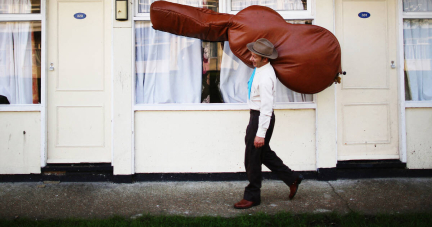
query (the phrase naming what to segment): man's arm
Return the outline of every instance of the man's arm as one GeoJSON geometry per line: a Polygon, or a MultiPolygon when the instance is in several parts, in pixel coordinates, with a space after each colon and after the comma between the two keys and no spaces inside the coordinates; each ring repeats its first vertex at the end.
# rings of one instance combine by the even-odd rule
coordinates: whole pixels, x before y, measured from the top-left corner
{"type": "Polygon", "coordinates": [[[270,78],[266,78],[259,83],[260,89],[261,105],[260,110],[259,123],[257,133],[254,142],[255,148],[259,148],[263,146],[265,142],[264,137],[265,139],[266,132],[269,126],[273,110],[273,91],[274,87],[273,82],[270,78]]]}

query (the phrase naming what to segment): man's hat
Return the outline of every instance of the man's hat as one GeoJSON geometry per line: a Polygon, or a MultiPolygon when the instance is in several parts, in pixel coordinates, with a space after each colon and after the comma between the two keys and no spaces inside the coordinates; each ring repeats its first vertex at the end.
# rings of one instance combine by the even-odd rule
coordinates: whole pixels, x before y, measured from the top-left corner
{"type": "Polygon", "coordinates": [[[263,57],[265,57],[271,59],[275,59],[278,57],[278,53],[273,44],[268,40],[264,38],[260,38],[255,42],[249,43],[247,44],[247,48],[252,52],[263,57]]]}

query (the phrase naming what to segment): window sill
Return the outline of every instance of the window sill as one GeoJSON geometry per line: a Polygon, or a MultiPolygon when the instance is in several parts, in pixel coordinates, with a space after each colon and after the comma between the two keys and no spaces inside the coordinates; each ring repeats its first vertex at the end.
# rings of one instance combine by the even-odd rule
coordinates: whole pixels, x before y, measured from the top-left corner
{"type": "Polygon", "coordinates": [[[432,107],[432,102],[430,101],[406,101],[405,104],[405,108],[428,108],[432,107]]]}
{"type": "Polygon", "coordinates": [[[5,105],[1,104],[0,107],[0,112],[38,112],[42,111],[43,108],[42,105],[38,104],[34,104],[18,105],[5,105]]]}
{"type": "MultiPolygon", "coordinates": [[[[197,104],[141,104],[133,106],[134,111],[156,111],[165,110],[170,111],[181,110],[179,111],[190,110],[210,111],[231,110],[249,110],[248,104],[230,104],[226,103],[222,104],[214,103],[216,104],[205,104],[199,103],[197,104]]],[[[284,103],[276,104],[274,110],[294,109],[316,109],[316,103],[308,102],[310,103],[284,103]]]]}

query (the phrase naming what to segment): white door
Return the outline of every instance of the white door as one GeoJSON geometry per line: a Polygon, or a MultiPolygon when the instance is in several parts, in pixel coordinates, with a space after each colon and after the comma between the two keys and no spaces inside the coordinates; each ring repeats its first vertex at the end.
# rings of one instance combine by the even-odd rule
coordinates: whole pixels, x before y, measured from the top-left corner
{"type": "Polygon", "coordinates": [[[54,67],[48,70],[48,116],[48,163],[92,163],[111,162],[111,109],[110,42],[110,15],[111,1],[107,0],[48,0],[47,30],[48,38],[47,44],[48,50],[47,63],[49,67],[54,67]]]}
{"type": "Polygon", "coordinates": [[[391,66],[392,61],[396,62],[397,51],[396,0],[336,0],[336,35],[340,42],[342,50],[342,66],[347,75],[343,76],[341,86],[337,86],[338,126],[338,160],[379,159],[399,159],[398,140],[398,121],[397,70],[391,66]]]}

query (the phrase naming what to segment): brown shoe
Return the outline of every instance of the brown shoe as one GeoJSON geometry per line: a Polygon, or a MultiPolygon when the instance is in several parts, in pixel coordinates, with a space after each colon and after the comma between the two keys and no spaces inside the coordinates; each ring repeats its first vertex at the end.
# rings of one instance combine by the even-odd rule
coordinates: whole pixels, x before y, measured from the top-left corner
{"type": "Polygon", "coordinates": [[[247,209],[253,207],[251,206],[256,206],[260,204],[261,203],[257,203],[243,199],[242,200],[236,203],[235,202],[234,208],[239,209],[247,209]]]}
{"type": "Polygon", "coordinates": [[[290,186],[289,185],[290,190],[289,199],[292,200],[296,194],[298,190],[299,185],[302,181],[304,179],[302,175],[300,174],[296,179],[294,183],[290,186]]]}

